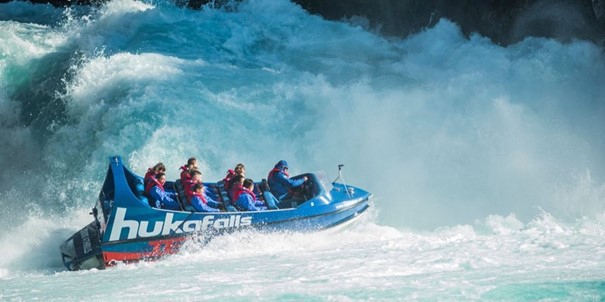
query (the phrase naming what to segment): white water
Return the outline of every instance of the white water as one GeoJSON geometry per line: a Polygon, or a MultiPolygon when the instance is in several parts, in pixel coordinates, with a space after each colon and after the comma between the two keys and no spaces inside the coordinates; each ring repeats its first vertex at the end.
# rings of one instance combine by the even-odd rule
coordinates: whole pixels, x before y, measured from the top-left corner
{"type": "Polygon", "coordinates": [[[582,40],[564,44],[552,40],[531,38],[504,48],[480,36],[464,37],[456,25],[446,20],[406,40],[386,39],[353,25],[322,20],[285,1],[250,0],[231,12],[213,9],[193,11],[162,3],[150,4],[122,0],[110,2],[97,11],[86,8],[60,9],[24,3],[0,4],[0,167],[0,247],[0,300],[178,300],[226,299],[289,300],[598,300],[603,298],[603,248],[605,185],[605,64],[601,48],[582,40]],[[124,266],[104,271],[64,272],[57,248],[61,242],[92,219],[88,214],[103,180],[108,156],[119,153],[138,174],[161,159],[168,167],[171,178],[190,155],[199,157],[206,180],[218,179],[237,162],[244,162],[251,177],[261,179],[278,159],[287,159],[296,172],[323,170],[336,177],[336,164],[345,163],[345,179],[376,194],[373,209],[365,220],[342,232],[307,234],[238,234],[217,239],[205,248],[192,244],[188,250],[165,261],[124,266]]]}

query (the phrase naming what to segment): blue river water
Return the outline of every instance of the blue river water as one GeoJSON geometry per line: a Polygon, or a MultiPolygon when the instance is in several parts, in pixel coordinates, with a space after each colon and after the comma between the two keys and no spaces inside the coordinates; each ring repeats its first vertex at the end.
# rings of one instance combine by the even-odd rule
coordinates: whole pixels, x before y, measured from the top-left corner
{"type": "Polygon", "coordinates": [[[0,247],[0,301],[256,300],[267,301],[602,301],[605,295],[605,58],[602,48],[588,41],[559,42],[551,39],[529,38],[505,48],[477,34],[465,37],[458,26],[447,19],[406,38],[385,37],[364,26],[364,22],[324,20],[285,0],[250,0],[224,7],[190,10],[162,1],[112,0],[99,7],[57,8],[23,2],[0,3],[0,247]],[[245,162],[249,176],[260,181],[280,158],[289,161],[292,174],[321,170],[336,179],[338,164],[344,164],[345,181],[375,193],[372,208],[361,220],[345,229],[308,234],[244,232],[216,238],[204,247],[192,241],[182,253],[157,262],[123,265],[103,271],[67,272],[62,265],[58,249],[61,242],[93,219],[89,214],[105,175],[108,156],[120,154],[131,169],[140,174],[160,160],[168,166],[168,178],[175,178],[188,157],[197,156],[206,181],[218,180],[237,163],[245,162]]]}

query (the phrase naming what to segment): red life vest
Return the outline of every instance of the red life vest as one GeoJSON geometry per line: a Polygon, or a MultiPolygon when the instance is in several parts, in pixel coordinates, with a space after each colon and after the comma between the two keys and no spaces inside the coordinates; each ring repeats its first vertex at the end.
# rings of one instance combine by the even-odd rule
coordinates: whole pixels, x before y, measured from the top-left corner
{"type": "Polygon", "coordinates": [[[229,169],[227,173],[227,174],[223,180],[223,181],[225,185],[236,175],[234,170],[230,169],[229,169]]]}
{"type": "Polygon", "coordinates": [[[207,204],[207,200],[206,199],[203,195],[202,193],[198,193],[194,191],[193,191],[191,195],[191,197],[196,196],[197,196],[201,199],[204,204],[207,204]]]}
{"type": "Polygon", "coordinates": [[[163,187],[155,177],[151,178],[146,186],[145,191],[145,193],[150,194],[151,189],[155,186],[158,186],[163,192],[164,190],[164,188],[163,187]]]}
{"type": "Polygon", "coordinates": [[[226,182],[230,179],[236,175],[235,171],[231,169],[229,169],[226,176],[226,177],[222,180],[226,182]]]}
{"type": "Polygon", "coordinates": [[[155,180],[155,175],[156,175],[155,171],[151,168],[148,168],[148,170],[144,177],[144,183],[147,184],[153,177],[155,180]]]}
{"type": "Polygon", "coordinates": [[[236,189],[233,195],[234,197],[233,201],[237,201],[242,194],[249,194],[251,197],[252,195],[253,200],[256,201],[256,196],[253,191],[250,190],[242,186],[236,189]]]}
{"type": "Polygon", "coordinates": [[[183,181],[183,186],[187,199],[190,200],[194,192],[194,185],[197,183],[192,179],[188,179],[183,181]]]}
{"type": "Polygon", "coordinates": [[[270,171],[267,179],[271,179],[275,173],[280,172],[285,174],[285,176],[289,178],[289,174],[284,170],[280,170],[277,168],[275,168],[270,171]]]}
{"type": "Polygon", "coordinates": [[[234,198],[236,192],[242,188],[243,188],[242,184],[238,183],[234,184],[233,185],[229,190],[228,193],[232,201],[233,201],[237,200],[234,198]]]}
{"type": "Polygon", "coordinates": [[[191,179],[191,175],[189,173],[188,167],[186,166],[182,166],[178,169],[182,170],[181,175],[180,173],[180,178],[182,182],[185,182],[185,180],[190,179],[191,179]]]}

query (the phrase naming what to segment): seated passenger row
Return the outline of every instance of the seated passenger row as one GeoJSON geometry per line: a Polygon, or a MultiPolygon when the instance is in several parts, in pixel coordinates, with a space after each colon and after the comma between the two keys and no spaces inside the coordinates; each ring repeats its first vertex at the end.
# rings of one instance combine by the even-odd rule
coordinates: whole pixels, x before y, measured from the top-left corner
{"type": "Polygon", "coordinates": [[[307,177],[295,180],[289,179],[287,162],[283,160],[279,161],[269,173],[268,178],[268,190],[258,190],[259,194],[255,192],[254,180],[245,178],[245,166],[240,163],[233,170],[229,169],[225,178],[219,182],[217,187],[208,188],[202,181],[202,174],[197,165],[197,159],[193,157],[188,160],[186,165],[180,167],[181,172],[180,179],[175,182],[175,190],[165,188],[166,180],[164,164],[160,162],[153,167],[148,169],[143,181],[145,194],[149,201],[150,206],[158,208],[173,210],[181,210],[203,212],[217,212],[222,210],[257,211],[269,209],[278,209],[278,203],[292,197],[293,189],[301,186],[307,181],[307,177]]]}

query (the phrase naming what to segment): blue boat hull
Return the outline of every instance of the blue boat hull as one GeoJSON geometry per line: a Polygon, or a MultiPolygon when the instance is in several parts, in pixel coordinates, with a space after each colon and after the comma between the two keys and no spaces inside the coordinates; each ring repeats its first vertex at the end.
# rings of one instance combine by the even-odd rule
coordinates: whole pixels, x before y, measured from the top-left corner
{"type": "MultiPolygon", "coordinates": [[[[154,259],[178,252],[183,242],[193,235],[208,238],[227,232],[232,232],[244,229],[256,229],[270,231],[285,231],[308,232],[331,228],[356,218],[368,209],[371,194],[361,189],[341,184],[328,184],[315,174],[305,174],[313,185],[310,189],[308,198],[294,202],[291,207],[274,210],[261,211],[197,212],[175,211],[154,208],[150,207],[145,199],[136,188],[141,178],[124,167],[120,157],[113,157],[102,189],[93,211],[95,220],[64,242],[61,248],[64,265],[71,270],[97,268],[101,269],[119,262],[133,262],[143,260],[154,259]]],[[[216,184],[207,184],[212,188],[216,184]]]]}

